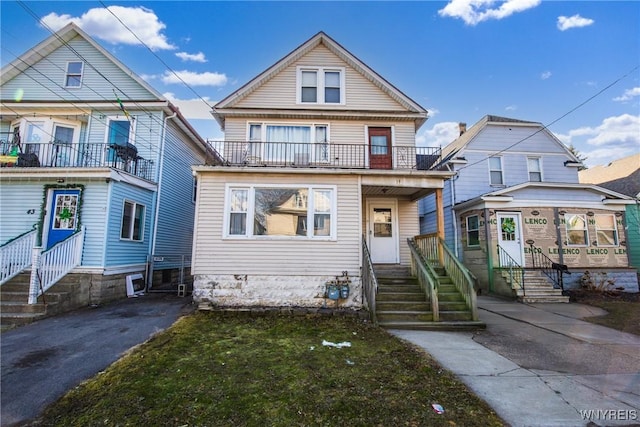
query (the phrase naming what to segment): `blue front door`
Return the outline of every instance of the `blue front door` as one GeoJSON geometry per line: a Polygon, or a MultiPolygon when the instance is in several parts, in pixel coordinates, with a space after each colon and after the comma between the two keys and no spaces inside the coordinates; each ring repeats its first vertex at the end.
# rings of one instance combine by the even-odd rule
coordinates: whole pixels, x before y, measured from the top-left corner
{"type": "Polygon", "coordinates": [[[65,190],[54,190],[52,196],[51,205],[49,211],[51,213],[48,228],[47,249],[51,248],[52,246],[68,237],[76,231],[78,224],[78,213],[80,190],[67,189],[65,190]]]}

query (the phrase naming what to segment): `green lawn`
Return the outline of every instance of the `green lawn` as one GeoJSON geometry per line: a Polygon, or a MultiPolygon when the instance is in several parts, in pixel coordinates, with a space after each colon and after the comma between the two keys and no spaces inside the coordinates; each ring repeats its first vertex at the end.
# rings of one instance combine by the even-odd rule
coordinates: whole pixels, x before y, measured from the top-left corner
{"type": "Polygon", "coordinates": [[[480,400],[452,375],[443,369],[425,353],[356,318],[335,316],[233,315],[216,312],[198,312],[180,319],[174,326],[135,349],[104,372],[73,390],[49,408],[35,425],[84,426],[435,426],[499,426],[504,425],[490,407],[480,400]],[[437,415],[431,404],[441,404],[446,412],[437,415]],[[339,348],[323,345],[323,341],[335,344],[350,343],[339,348]]]}

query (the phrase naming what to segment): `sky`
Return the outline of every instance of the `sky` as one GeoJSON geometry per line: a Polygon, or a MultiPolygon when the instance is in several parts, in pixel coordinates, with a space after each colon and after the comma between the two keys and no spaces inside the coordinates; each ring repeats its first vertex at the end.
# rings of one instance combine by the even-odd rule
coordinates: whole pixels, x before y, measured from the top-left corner
{"type": "Polygon", "coordinates": [[[72,20],[94,39],[178,107],[204,139],[221,139],[225,136],[210,114],[210,108],[322,30],[401,91],[429,111],[429,119],[417,132],[417,144],[424,146],[445,146],[457,137],[460,121],[470,127],[488,114],[543,123],[566,145],[573,145],[588,166],[601,165],[640,152],[640,1],[455,0],[447,1],[293,1],[18,1],[1,0],[0,5],[0,59],[3,67],[72,20]]]}

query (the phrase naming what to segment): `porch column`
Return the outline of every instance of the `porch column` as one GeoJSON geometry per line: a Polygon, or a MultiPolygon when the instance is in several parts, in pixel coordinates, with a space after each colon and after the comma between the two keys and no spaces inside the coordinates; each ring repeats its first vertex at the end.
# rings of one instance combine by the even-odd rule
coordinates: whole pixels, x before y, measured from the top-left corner
{"type": "Polygon", "coordinates": [[[440,187],[435,190],[436,200],[437,237],[439,238],[438,245],[438,255],[440,264],[444,266],[444,260],[443,249],[440,242],[444,242],[445,236],[444,208],[443,201],[443,191],[440,187]]]}
{"type": "Polygon", "coordinates": [[[31,267],[30,286],[29,291],[28,304],[36,304],[38,296],[40,283],[39,282],[38,271],[40,267],[42,247],[37,246],[32,248],[32,260],[31,267]]]}

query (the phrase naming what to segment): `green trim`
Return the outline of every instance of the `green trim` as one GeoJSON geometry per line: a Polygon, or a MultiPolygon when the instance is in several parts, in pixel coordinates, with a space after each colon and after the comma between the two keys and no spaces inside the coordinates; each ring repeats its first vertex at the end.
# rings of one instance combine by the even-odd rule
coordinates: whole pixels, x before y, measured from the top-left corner
{"type": "Polygon", "coordinates": [[[36,238],[36,246],[42,246],[42,237],[47,206],[47,198],[49,190],[62,189],[76,189],[80,191],[78,199],[77,214],[76,231],[80,230],[81,226],[81,217],[83,202],[83,198],[85,187],[83,184],[68,184],[64,185],[60,184],[45,184],[43,188],[43,195],[40,213],[40,217],[37,226],[38,232],[36,238]]]}

